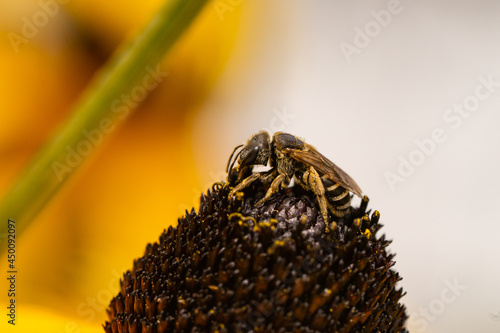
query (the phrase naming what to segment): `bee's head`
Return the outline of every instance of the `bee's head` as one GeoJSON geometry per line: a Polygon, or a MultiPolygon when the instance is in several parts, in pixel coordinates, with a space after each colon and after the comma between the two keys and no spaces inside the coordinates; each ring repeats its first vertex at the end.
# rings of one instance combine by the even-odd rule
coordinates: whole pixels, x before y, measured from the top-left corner
{"type": "Polygon", "coordinates": [[[253,135],[247,142],[240,153],[238,161],[240,166],[259,165],[267,165],[270,154],[269,141],[270,143],[270,137],[268,133],[264,131],[262,131],[257,134],[253,135]]]}
{"type": "Polygon", "coordinates": [[[270,136],[266,131],[262,131],[252,136],[245,145],[241,145],[236,147],[228,162],[227,169],[226,171],[229,172],[232,168],[237,158],[238,160],[239,166],[242,167],[254,165],[267,165],[270,155],[270,136]],[[239,147],[243,147],[237,155],[233,160],[233,156],[236,151],[239,147]]]}

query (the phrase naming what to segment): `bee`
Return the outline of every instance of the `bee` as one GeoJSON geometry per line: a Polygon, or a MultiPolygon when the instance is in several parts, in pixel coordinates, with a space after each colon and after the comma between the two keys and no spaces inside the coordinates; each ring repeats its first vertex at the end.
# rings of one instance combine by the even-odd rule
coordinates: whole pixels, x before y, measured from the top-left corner
{"type": "MultiPolygon", "coordinates": [[[[351,201],[350,191],[361,198],[363,193],[360,188],[350,176],[319,152],[316,148],[293,135],[281,132],[274,133],[271,141],[269,134],[264,130],[252,136],[244,145],[236,146],[228,161],[226,168],[228,175],[228,181],[238,183],[229,193],[230,197],[247,187],[258,178],[265,183],[271,183],[265,195],[256,205],[260,205],[270,199],[273,194],[283,188],[288,187],[292,179],[307,190],[311,190],[316,195],[321,214],[326,226],[326,231],[329,232],[328,212],[331,212],[334,217],[339,218],[343,217],[349,209],[351,201]],[[248,177],[249,171],[254,165],[269,165],[271,169],[265,172],[252,172],[248,177]],[[234,167],[237,159],[238,166],[234,167]],[[240,147],[242,149],[235,155],[240,147]]],[[[335,227],[337,223],[333,222],[331,227],[335,227]]]]}

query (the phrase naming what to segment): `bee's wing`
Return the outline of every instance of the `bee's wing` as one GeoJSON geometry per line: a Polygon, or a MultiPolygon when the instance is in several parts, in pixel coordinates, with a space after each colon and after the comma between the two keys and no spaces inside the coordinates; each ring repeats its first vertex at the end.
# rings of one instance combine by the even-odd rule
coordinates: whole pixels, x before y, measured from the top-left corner
{"type": "Polygon", "coordinates": [[[307,145],[308,150],[301,150],[289,148],[285,148],[284,152],[288,154],[293,158],[297,160],[313,167],[320,173],[328,176],[332,180],[340,184],[341,186],[357,195],[358,197],[362,197],[362,191],[352,178],[340,168],[320,153],[312,145],[307,145]]]}

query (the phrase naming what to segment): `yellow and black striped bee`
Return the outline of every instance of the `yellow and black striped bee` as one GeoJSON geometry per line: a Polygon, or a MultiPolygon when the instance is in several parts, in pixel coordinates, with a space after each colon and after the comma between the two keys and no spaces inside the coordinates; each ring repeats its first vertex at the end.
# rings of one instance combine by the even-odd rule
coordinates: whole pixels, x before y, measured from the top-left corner
{"type": "MultiPolygon", "coordinates": [[[[295,181],[306,189],[311,191],[316,195],[322,216],[325,222],[327,233],[330,229],[329,227],[328,210],[337,218],[343,217],[349,208],[351,200],[350,191],[362,198],[362,191],[356,183],[349,175],[320,153],[312,146],[300,139],[290,134],[278,132],[273,135],[272,140],[267,132],[262,131],[252,136],[245,144],[236,147],[230,157],[226,169],[228,176],[228,181],[238,183],[229,193],[230,197],[250,185],[253,181],[260,179],[265,183],[272,182],[266,194],[256,205],[262,204],[270,198],[274,192],[287,187],[294,176],[295,181]],[[253,172],[248,176],[248,169],[256,165],[268,165],[272,168],[267,172],[253,172]],[[238,159],[238,167],[233,166],[238,159]],[[236,151],[242,147],[242,149],[235,155],[236,151]]],[[[332,228],[336,226],[334,221],[332,228]]]]}

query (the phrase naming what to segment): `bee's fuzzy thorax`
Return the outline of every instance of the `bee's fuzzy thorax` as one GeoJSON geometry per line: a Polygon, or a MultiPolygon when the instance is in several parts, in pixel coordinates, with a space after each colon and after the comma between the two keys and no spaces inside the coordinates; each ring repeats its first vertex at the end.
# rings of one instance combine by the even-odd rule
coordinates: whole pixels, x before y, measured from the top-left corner
{"type": "Polygon", "coordinates": [[[330,233],[325,233],[325,225],[312,193],[297,186],[278,192],[260,207],[253,205],[265,195],[263,183],[256,181],[237,196],[227,197],[231,187],[227,184],[217,183],[206,195],[202,195],[199,213],[193,210],[178,220],[177,226],[164,231],[156,243],[147,245],[144,256],[134,261],[133,268],[124,274],[118,295],[111,301],[108,311],[109,320],[104,325],[105,332],[360,332],[406,332],[404,325],[407,318],[405,307],[399,302],[404,292],[395,285],[401,278],[392,268],[394,255],[385,251],[390,242],[377,234],[380,228],[378,211],[371,214],[366,211],[368,202],[365,196],[359,208],[353,208],[330,233]]]}

